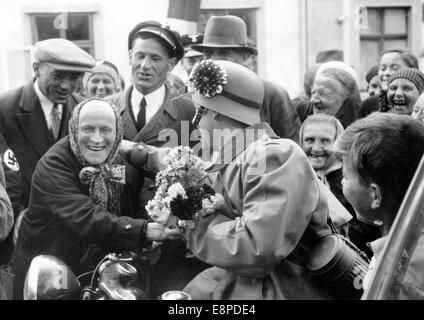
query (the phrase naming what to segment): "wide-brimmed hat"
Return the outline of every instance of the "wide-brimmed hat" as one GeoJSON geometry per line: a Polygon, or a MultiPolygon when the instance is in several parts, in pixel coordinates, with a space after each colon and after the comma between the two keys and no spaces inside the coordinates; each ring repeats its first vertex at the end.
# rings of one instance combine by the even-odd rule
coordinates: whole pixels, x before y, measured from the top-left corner
{"type": "Polygon", "coordinates": [[[260,122],[260,110],[264,97],[264,88],[262,80],[253,72],[247,68],[236,63],[228,61],[207,59],[196,64],[193,69],[189,79],[189,85],[194,89],[192,100],[196,103],[225,116],[243,123],[250,125],[260,122]]]}
{"type": "Polygon", "coordinates": [[[192,45],[192,48],[201,52],[208,48],[243,48],[257,55],[257,50],[248,44],[246,23],[239,17],[231,15],[227,15],[225,16],[212,16],[208,21],[205,28],[203,43],[201,44],[192,45]]]}

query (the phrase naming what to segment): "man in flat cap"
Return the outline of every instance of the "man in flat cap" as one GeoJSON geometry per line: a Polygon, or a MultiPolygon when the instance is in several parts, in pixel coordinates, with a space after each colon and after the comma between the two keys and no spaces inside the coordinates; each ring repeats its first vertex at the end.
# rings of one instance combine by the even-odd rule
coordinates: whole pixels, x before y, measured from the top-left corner
{"type": "MultiPolygon", "coordinates": [[[[245,22],[240,17],[229,15],[224,16],[214,16],[210,17],[206,25],[203,42],[204,43],[192,45],[193,49],[203,52],[205,58],[216,60],[225,60],[237,63],[249,68],[252,54],[257,55],[257,50],[248,45],[247,31],[245,22]]],[[[274,83],[262,79],[265,89],[265,93],[263,103],[260,111],[261,121],[268,122],[276,134],[282,138],[288,138],[298,142],[298,134],[300,127],[300,121],[295,109],[286,90],[282,87],[274,83]]]]}
{"type": "MultiPolygon", "coordinates": [[[[190,140],[191,133],[194,128],[191,123],[195,113],[195,109],[190,97],[180,97],[167,83],[167,76],[181,59],[184,55],[184,50],[179,33],[172,30],[167,26],[155,21],[148,21],[137,24],[129,33],[128,42],[129,57],[133,84],[126,91],[106,98],[119,107],[124,122],[124,139],[136,142],[143,142],[148,145],[173,147],[180,144],[193,146],[195,142],[190,140]]],[[[180,289],[204,267],[196,268],[195,262],[185,260],[185,244],[180,241],[176,243],[164,243],[161,247],[162,254],[159,261],[152,269],[151,295],[153,299],[165,291],[173,289],[180,289]]],[[[155,196],[155,186],[154,175],[144,172],[143,184],[140,200],[142,208],[155,196]]]]}
{"type": "MultiPolygon", "coordinates": [[[[22,179],[20,186],[8,186],[8,191],[13,189],[15,194],[9,194],[12,199],[18,198],[20,203],[13,203],[15,215],[28,206],[31,180],[37,162],[56,141],[68,134],[68,122],[72,110],[81,99],[73,94],[78,79],[95,65],[95,60],[87,53],[72,42],[65,39],[49,39],[35,43],[33,54],[34,60],[33,69],[35,76],[33,81],[21,87],[0,94],[0,134],[6,148],[9,168],[16,168],[10,172],[20,171],[22,179]]],[[[5,170],[8,184],[20,179],[9,179],[7,174],[9,170],[5,170]]]]}

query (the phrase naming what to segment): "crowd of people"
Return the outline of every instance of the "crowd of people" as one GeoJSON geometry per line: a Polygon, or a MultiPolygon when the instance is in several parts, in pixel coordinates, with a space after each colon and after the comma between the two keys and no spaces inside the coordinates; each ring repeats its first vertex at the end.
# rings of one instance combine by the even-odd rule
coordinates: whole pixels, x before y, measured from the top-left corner
{"type": "MultiPolygon", "coordinates": [[[[327,264],[335,255],[327,239],[342,239],[361,262],[365,272],[355,275],[369,283],[381,250],[424,151],[424,74],[420,71],[417,56],[403,48],[383,51],[378,65],[372,67],[366,75],[368,98],[361,99],[356,71],[345,61],[340,51],[322,51],[305,74],[303,93],[292,99],[284,88],[257,75],[255,64],[258,51],[247,38],[246,25],[238,16],[212,16],[207,22],[204,34],[182,35],[156,20],[138,23],[127,35],[131,78],[126,83],[116,66],[110,61],[95,59],[72,42],[64,39],[49,39],[37,42],[34,47],[33,81],[20,87],[0,94],[0,263],[0,299],[22,299],[26,274],[33,258],[41,254],[54,256],[62,260],[78,275],[93,270],[102,258],[109,252],[132,251],[143,257],[140,275],[147,296],[152,300],[169,290],[185,291],[194,299],[360,299],[365,287],[340,282],[350,278],[353,270],[345,270],[342,276],[334,276],[327,264]],[[197,150],[196,160],[216,191],[224,196],[225,208],[196,223],[194,229],[174,228],[152,221],[145,208],[156,192],[155,175],[163,168],[160,153],[181,145],[197,150]]],[[[424,283],[414,283],[416,297],[424,297],[424,283]]]]}

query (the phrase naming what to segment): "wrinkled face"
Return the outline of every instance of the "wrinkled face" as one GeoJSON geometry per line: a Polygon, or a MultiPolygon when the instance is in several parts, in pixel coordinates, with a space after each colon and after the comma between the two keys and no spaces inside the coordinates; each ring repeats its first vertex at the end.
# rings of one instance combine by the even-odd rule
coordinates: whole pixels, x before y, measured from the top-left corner
{"type": "Polygon", "coordinates": [[[116,86],[114,80],[109,75],[102,73],[96,73],[90,77],[87,83],[87,94],[91,97],[103,98],[116,92],[116,86]]]}
{"type": "Polygon", "coordinates": [[[310,100],[313,105],[313,113],[325,113],[334,116],[338,111],[347,97],[347,94],[340,83],[336,80],[322,75],[318,75],[315,79],[312,89],[311,96],[311,100],[310,100]]]}
{"type": "Polygon", "coordinates": [[[380,60],[380,66],[378,76],[379,76],[380,84],[383,90],[386,91],[388,90],[388,82],[390,78],[394,72],[400,69],[407,68],[409,67],[401,57],[401,54],[396,52],[391,52],[383,55],[380,60]]]}
{"type": "Polygon", "coordinates": [[[227,48],[208,48],[204,50],[204,59],[223,60],[233,62],[241,65],[245,65],[247,62],[248,55],[243,52],[243,51],[235,49],[227,48]]]}
{"type": "Polygon", "coordinates": [[[357,215],[358,220],[372,225],[374,220],[382,220],[371,207],[372,196],[370,186],[366,184],[363,180],[359,175],[356,169],[352,164],[350,159],[346,154],[343,157],[343,180],[342,178],[343,193],[345,197],[353,207],[357,215]]]}
{"type": "Polygon", "coordinates": [[[78,72],[68,71],[59,70],[47,64],[43,63],[36,63],[34,66],[34,70],[39,82],[39,87],[42,93],[51,101],[55,103],[61,104],[65,104],[67,100],[76,87],[79,79],[83,74],[82,72],[78,72]]]}
{"type": "Polygon", "coordinates": [[[111,151],[116,138],[116,126],[115,115],[110,105],[101,101],[91,101],[82,107],[79,118],[78,129],[78,145],[83,156],[90,165],[99,165],[105,162],[111,151]]]}
{"type": "Polygon", "coordinates": [[[201,56],[196,56],[192,57],[186,57],[182,59],[181,65],[183,69],[188,73],[186,74],[190,74],[195,64],[201,61],[204,58],[201,56]]]}
{"type": "Polygon", "coordinates": [[[399,114],[412,115],[413,107],[417,100],[420,94],[417,88],[414,83],[407,79],[402,78],[398,78],[390,82],[387,94],[388,100],[393,112],[394,113],[399,114]]]}
{"type": "Polygon", "coordinates": [[[336,128],[329,123],[321,122],[313,122],[306,125],[303,132],[303,148],[310,162],[315,170],[320,170],[325,168],[328,164],[332,154],[331,149],[334,143],[336,134],[336,128]]]}
{"type": "Polygon", "coordinates": [[[370,80],[368,88],[368,92],[369,96],[379,95],[382,90],[380,84],[378,75],[376,76],[375,76],[370,80]]]}
{"type": "Polygon", "coordinates": [[[139,91],[145,95],[154,91],[163,85],[166,80],[168,72],[172,71],[177,61],[177,58],[171,58],[166,50],[159,41],[153,38],[145,39],[137,38],[134,42],[133,47],[130,51],[130,62],[134,84],[139,91]]]}
{"type": "Polygon", "coordinates": [[[424,123],[424,95],[421,95],[417,100],[413,108],[413,111],[411,115],[413,118],[423,123],[424,123]]]}

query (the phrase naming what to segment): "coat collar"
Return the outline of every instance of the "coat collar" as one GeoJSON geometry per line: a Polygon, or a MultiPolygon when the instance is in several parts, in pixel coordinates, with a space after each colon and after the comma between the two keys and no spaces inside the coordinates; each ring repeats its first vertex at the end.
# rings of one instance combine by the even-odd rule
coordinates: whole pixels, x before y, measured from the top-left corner
{"type": "Polygon", "coordinates": [[[269,137],[273,139],[277,139],[279,138],[274,132],[268,123],[262,122],[247,127],[240,131],[224,144],[215,161],[211,166],[206,169],[206,171],[211,172],[215,172],[220,170],[227,166],[229,158],[228,153],[231,152],[231,161],[234,161],[238,155],[245,151],[250,144],[261,139],[264,133],[269,137]]]}

